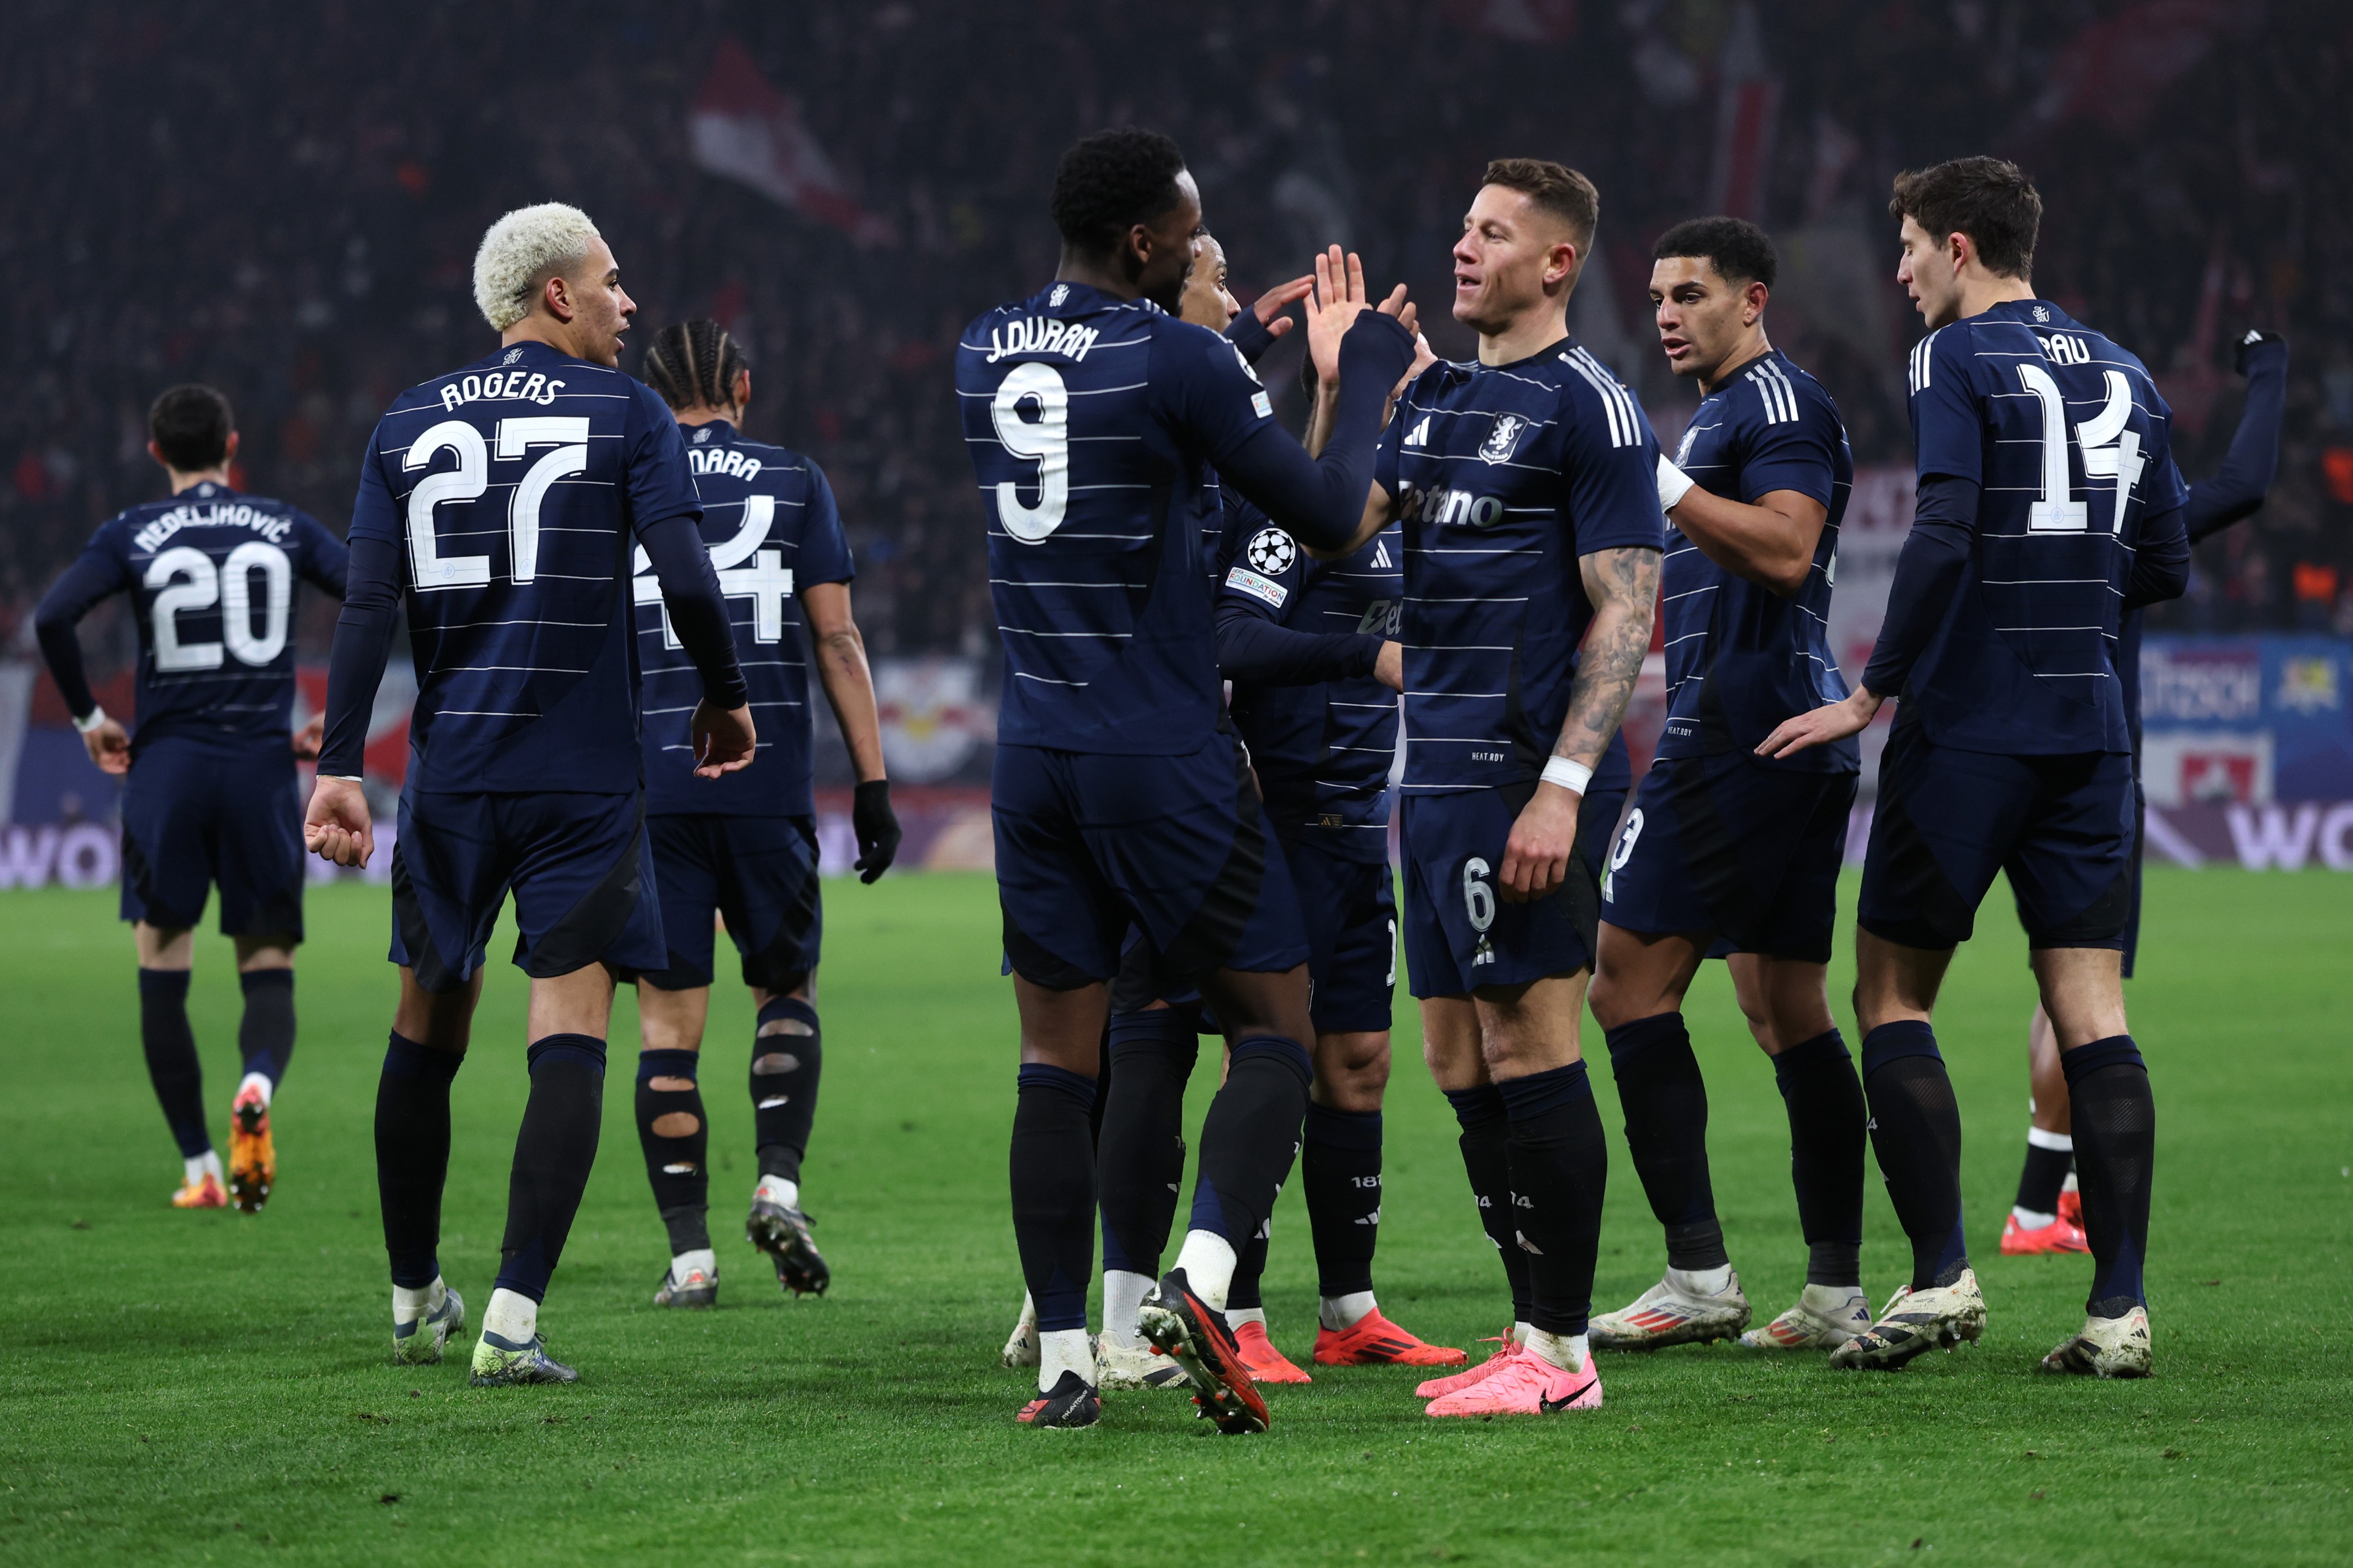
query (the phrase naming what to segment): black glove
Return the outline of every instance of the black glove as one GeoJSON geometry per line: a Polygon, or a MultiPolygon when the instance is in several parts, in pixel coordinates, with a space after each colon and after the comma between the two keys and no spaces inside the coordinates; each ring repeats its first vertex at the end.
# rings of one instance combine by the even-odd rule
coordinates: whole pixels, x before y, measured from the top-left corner
{"type": "Polygon", "coordinates": [[[903,834],[889,800],[889,780],[879,779],[858,784],[854,789],[852,824],[860,852],[854,864],[862,883],[872,884],[893,864],[903,834]]]}
{"type": "Polygon", "coordinates": [[[2247,374],[2251,354],[2261,345],[2277,343],[2284,352],[2287,341],[2283,334],[2251,329],[2237,341],[2234,358],[2234,367],[2237,374],[2242,376],[2247,374]]]}

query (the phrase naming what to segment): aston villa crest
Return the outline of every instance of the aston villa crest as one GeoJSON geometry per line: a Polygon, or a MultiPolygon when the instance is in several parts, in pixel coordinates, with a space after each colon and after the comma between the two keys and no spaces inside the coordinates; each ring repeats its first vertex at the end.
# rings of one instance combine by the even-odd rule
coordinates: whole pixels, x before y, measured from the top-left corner
{"type": "Polygon", "coordinates": [[[1523,436],[1529,426],[1529,421],[1521,416],[1506,413],[1498,416],[1489,435],[1478,450],[1477,457],[1490,464],[1505,463],[1512,458],[1523,436]]]}

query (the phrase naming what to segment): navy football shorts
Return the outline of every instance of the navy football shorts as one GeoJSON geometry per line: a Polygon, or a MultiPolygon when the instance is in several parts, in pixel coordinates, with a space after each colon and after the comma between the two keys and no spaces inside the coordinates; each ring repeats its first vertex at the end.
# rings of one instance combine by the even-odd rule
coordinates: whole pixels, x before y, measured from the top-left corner
{"type": "Polygon", "coordinates": [[[483,963],[489,937],[510,889],[513,893],[518,938],[512,962],[535,979],[561,976],[599,961],[618,969],[658,970],[668,959],[641,794],[419,794],[402,795],[391,874],[394,912],[391,960],[412,969],[420,988],[439,994],[465,986],[483,963]]]}
{"type": "Polygon", "coordinates": [[[1860,899],[1858,924],[1886,941],[1921,949],[1948,949],[1972,936],[1975,912],[1998,872],[2007,873],[2031,947],[2123,948],[2132,907],[2136,801],[2131,758],[2124,752],[2012,757],[1936,746],[1916,724],[1897,723],[1882,757],[1878,796],[1860,899]]]}
{"type": "Polygon", "coordinates": [[[165,929],[191,929],[199,924],[212,885],[220,887],[220,931],[227,935],[302,937],[303,879],[302,814],[292,752],[284,737],[232,745],[173,735],[139,748],[121,798],[122,849],[121,918],[165,929]]]}
{"type": "Polygon", "coordinates": [[[1550,897],[1533,903],[1505,902],[1495,886],[1511,828],[1536,785],[1532,782],[1511,787],[1403,795],[1400,806],[1405,885],[1404,940],[1411,994],[1418,997],[1464,995],[1481,986],[1513,986],[1590,967],[1597,936],[1599,869],[1626,795],[1621,789],[1588,794],[1580,805],[1577,841],[1563,885],[1550,897]]]}
{"type": "Polygon", "coordinates": [[[1288,871],[1238,742],[1221,732],[1192,754],[1174,756],[1100,755],[1015,745],[998,747],[992,774],[992,816],[1006,955],[1011,969],[1036,984],[1061,991],[1113,978],[1121,969],[1124,936],[1132,922],[1157,956],[1159,975],[1171,984],[1219,968],[1280,973],[1304,963],[1309,953],[1288,871]]]}
{"type": "Polygon", "coordinates": [[[1392,871],[1385,856],[1370,862],[1333,853],[1315,833],[1283,834],[1282,841],[1301,910],[1309,949],[1311,1016],[1317,1034],[1387,1032],[1391,1027],[1398,946],[1398,925],[1392,871]]]}
{"type": "Polygon", "coordinates": [[[663,815],[647,819],[657,874],[662,929],[670,952],[667,968],[623,974],[664,990],[690,990],[712,984],[715,942],[713,912],[722,916],[739,953],[744,984],[778,994],[795,989],[818,966],[821,936],[818,835],[814,817],[707,814],[663,815]]]}
{"type": "Polygon", "coordinates": [[[1831,953],[1839,876],[1858,775],[1799,772],[1767,766],[1741,751],[1715,754],[1658,759],[1642,780],[1601,878],[1601,919],[1623,930],[1649,934],[1706,932],[1721,938],[1710,955],[1737,952],[1826,963],[1831,953]]]}
{"type": "Polygon", "coordinates": [[[2122,977],[2129,979],[2134,975],[2142,910],[2147,812],[2145,792],[2137,775],[2134,787],[2134,831],[2131,856],[2131,885],[2130,908],[2123,940],[2122,977]]]}

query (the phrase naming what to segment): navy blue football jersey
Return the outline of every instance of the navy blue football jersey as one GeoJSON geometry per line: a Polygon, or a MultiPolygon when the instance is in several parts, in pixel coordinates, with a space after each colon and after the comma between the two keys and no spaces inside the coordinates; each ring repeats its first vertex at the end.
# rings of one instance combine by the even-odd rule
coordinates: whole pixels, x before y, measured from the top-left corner
{"type": "Polygon", "coordinates": [[[729,616],[758,736],[756,766],[713,780],[694,777],[689,721],[702,694],[702,679],[669,622],[658,581],[643,549],[637,551],[632,584],[643,686],[644,754],[648,812],[806,816],[813,812],[813,736],[806,637],[798,595],[807,584],[851,582],[855,572],[833,494],[819,467],[797,451],[744,439],[725,420],[683,428],[687,453],[703,510],[701,526],[729,616]]]}
{"type": "Polygon", "coordinates": [[[1122,300],[1079,283],[1057,282],[1028,300],[989,310],[965,329],[956,355],[956,381],[965,439],[984,498],[992,593],[1007,662],[998,742],[1109,754],[1187,755],[1206,743],[1219,724],[1223,689],[1215,659],[1207,540],[1217,533],[1219,496],[1213,467],[1273,418],[1271,401],[1236,349],[1222,336],[1170,316],[1147,300],[1122,300]]]}
{"type": "MultiPolygon", "coordinates": [[[[1339,854],[1365,861],[1386,860],[1389,775],[1398,741],[1397,695],[1370,675],[1311,684],[1274,685],[1236,680],[1229,708],[1234,724],[1247,745],[1269,809],[1284,830],[1317,834],[1339,854]]],[[[1394,638],[1399,631],[1403,586],[1403,528],[1393,522],[1347,558],[1317,562],[1257,509],[1232,497],[1220,554],[1225,569],[1220,590],[1227,602],[1293,630],[1311,634],[1350,633],[1394,638]]]]}
{"type": "Polygon", "coordinates": [[[702,510],[678,426],[658,395],[624,374],[526,342],[403,392],[377,425],[364,467],[351,533],[391,542],[404,554],[404,600],[418,689],[411,726],[411,788],[444,792],[635,792],[640,785],[638,653],[628,578],[636,531],[702,510]]]}
{"type": "Polygon", "coordinates": [[[1974,549],[1963,584],[1941,615],[1898,695],[1936,744],[2010,755],[2129,752],[2129,726],[2116,666],[2121,602],[2143,521],[2183,505],[2187,492],[2169,450],[2170,413],[2140,360],[2042,300],[2005,302],[1932,333],[1913,350],[1908,378],[1918,475],[1964,479],[1981,486],[1974,549]]]}
{"type": "MultiPolygon", "coordinates": [[[[1405,584],[1401,634],[1405,663],[1406,791],[1500,787],[1535,780],[1551,753],[1567,714],[1579,644],[1594,614],[1579,576],[1579,557],[1614,548],[1664,549],[1664,521],[1657,500],[1657,443],[1646,416],[1630,391],[1588,352],[1568,338],[1514,364],[1437,363],[1413,381],[1382,439],[1375,477],[1394,499],[1404,533],[1405,584]]],[[[1631,774],[1621,737],[1613,739],[1590,788],[1628,788],[1631,774]]]]}
{"type": "Polygon", "coordinates": [[[307,513],[279,500],[247,495],[206,480],[168,500],[130,508],[99,527],[73,571],[99,593],[129,592],[133,598],[139,648],[134,747],[169,734],[287,741],[294,690],[292,618],[297,578],[340,596],[347,555],[343,544],[307,513]]]}
{"type": "MultiPolygon", "coordinates": [[[[1852,458],[1837,407],[1825,388],[1778,351],[1769,351],[1734,374],[1701,403],[1682,437],[1677,462],[1696,484],[1714,494],[1750,505],[1773,490],[1793,490],[1824,505],[1827,514],[1807,578],[1788,599],[1715,564],[1671,522],[1661,576],[1668,710],[1657,754],[1665,758],[1754,749],[1784,720],[1849,695],[1828,638],[1828,618],[1841,523],[1852,484],[1852,458]]],[[[1859,746],[1852,738],[1767,765],[1808,772],[1849,772],[1860,768],[1859,746]]]]}

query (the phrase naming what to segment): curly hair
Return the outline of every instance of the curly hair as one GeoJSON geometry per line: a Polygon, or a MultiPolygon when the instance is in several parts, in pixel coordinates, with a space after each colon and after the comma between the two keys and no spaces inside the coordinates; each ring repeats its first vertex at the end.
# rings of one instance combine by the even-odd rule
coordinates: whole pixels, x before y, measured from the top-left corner
{"type": "Polygon", "coordinates": [[[699,405],[718,407],[733,404],[736,374],[749,368],[746,359],[728,331],[714,320],[698,319],[666,326],[645,351],[641,377],[674,409],[683,409],[699,405]]]}
{"type": "Polygon", "coordinates": [[[1689,219],[1672,226],[1652,247],[1654,259],[1680,258],[1705,259],[1723,280],[1736,286],[1757,281],[1771,289],[1778,279],[1778,254],[1770,237],[1756,225],[1741,218],[1719,216],[1689,219]]]}
{"type": "Polygon", "coordinates": [[[1920,170],[1905,171],[1894,177],[1888,216],[1900,221],[1907,216],[1940,243],[1956,231],[1968,235],[1984,267],[2000,276],[2024,280],[2030,279],[2043,203],[2029,177],[2013,163],[1983,155],[1960,158],[1920,170]]]}
{"type": "Polygon", "coordinates": [[[1176,181],[1186,166],[1183,155],[1173,139],[1154,131],[1130,127],[1103,132],[1080,141],[1065,153],[1057,168],[1051,200],[1052,219],[1066,246],[1082,255],[1096,258],[1115,250],[1133,225],[1149,224],[1167,215],[1182,200],[1176,181]]]}
{"type": "Polygon", "coordinates": [[[492,329],[502,332],[528,315],[534,295],[548,279],[563,275],[585,258],[600,233],[586,213],[566,204],[549,203],[512,210],[491,226],[482,239],[473,264],[473,284],[476,304],[492,329]]]}

